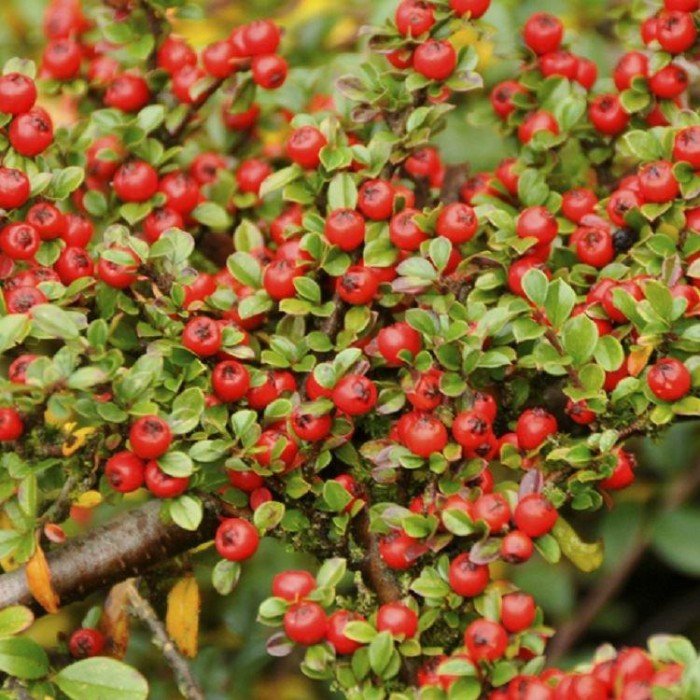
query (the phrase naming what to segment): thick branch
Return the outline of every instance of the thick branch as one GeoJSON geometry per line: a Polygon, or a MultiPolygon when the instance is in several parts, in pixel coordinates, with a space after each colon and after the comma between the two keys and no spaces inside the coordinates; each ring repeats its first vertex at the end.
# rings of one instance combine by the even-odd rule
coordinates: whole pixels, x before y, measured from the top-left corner
{"type": "MultiPolygon", "coordinates": [[[[218,525],[214,508],[205,508],[203,521],[197,531],[187,531],[172,523],[165,524],[160,518],[160,502],[150,501],[82,537],[72,540],[50,552],[47,556],[54,587],[63,604],[81,600],[97,590],[138,575],[155,565],[184,552],[211,539],[218,525]]],[[[44,612],[33,599],[26,580],[25,566],[0,576],[0,610],[12,605],[23,605],[31,607],[40,615],[44,612]]]]}
{"type": "Polygon", "coordinates": [[[154,645],[160,650],[165,660],[173,671],[179,691],[188,700],[204,700],[204,695],[195,678],[188,662],[179,652],[148,600],[141,596],[133,580],[128,582],[126,591],[130,609],[135,616],[144,623],[151,633],[154,645]]]}

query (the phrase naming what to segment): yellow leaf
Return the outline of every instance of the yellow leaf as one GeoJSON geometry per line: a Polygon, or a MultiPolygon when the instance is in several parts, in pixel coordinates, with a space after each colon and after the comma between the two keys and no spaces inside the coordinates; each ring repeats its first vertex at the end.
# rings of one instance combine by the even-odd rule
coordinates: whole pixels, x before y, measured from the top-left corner
{"type": "Polygon", "coordinates": [[[50,570],[43,551],[37,538],[36,548],[34,553],[27,563],[25,573],[29,589],[33,596],[48,613],[57,613],[61,604],[58,596],[53,587],[50,570]]]}
{"type": "Polygon", "coordinates": [[[200,594],[197,582],[194,577],[188,576],[178,580],[169,593],[167,601],[166,628],[169,635],[181,652],[186,656],[193,658],[197,655],[200,600],[200,594]]]}
{"type": "Polygon", "coordinates": [[[650,345],[636,348],[630,352],[627,362],[627,367],[631,376],[636,377],[641,373],[648,363],[648,361],[654,349],[654,347],[650,345]]]}
{"type": "Polygon", "coordinates": [[[83,492],[73,504],[82,508],[93,508],[102,503],[103,497],[97,490],[90,490],[89,491],[83,492]]]}
{"type": "Polygon", "coordinates": [[[587,573],[594,571],[602,565],[604,552],[602,541],[598,540],[594,543],[584,543],[570,524],[560,516],[552,529],[552,534],[558,542],[564,555],[580,570],[587,573]]]}
{"type": "Polygon", "coordinates": [[[128,601],[127,591],[132,582],[126,581],[112,587],[104,603],[99,627],[106,639],[109,655],[117,659],[123,659],[127,649],[130,631],[127,605],[128,601]]]}
{"type": "MultiPolygon", "coordinates": [[[[12,554],[4,557],[0,558],[0,567],[7,572],[17,569],[19,565],[12,554]]],[[[14,529],[13,524],[11,520],[4,511],[0,511],[0,531],[14,529]]]]}

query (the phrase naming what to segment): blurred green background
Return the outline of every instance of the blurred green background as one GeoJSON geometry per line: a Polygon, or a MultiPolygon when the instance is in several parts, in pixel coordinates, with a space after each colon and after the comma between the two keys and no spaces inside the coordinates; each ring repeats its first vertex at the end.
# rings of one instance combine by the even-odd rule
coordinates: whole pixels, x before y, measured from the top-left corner
{"type": "MultiPolygon", "coordinates": [[[[636,485],[617,497],[615,509],[571,519],[587,538],[605,537],[607,558],[601,570],[585,577],[566,564],[553,567],[535,559],[510,574],[520,586],[538,596],[551,625],[565,630],[554,646],[562,664],[570,665],[604,640],[623,645],[641,643],[650,634],[660,631],[683,633],[700,643],[700,499],[696,493],[700,463],[700,432],[696,423],[676,427],[659,442],[633,443],[640,463],[636,485]]],[[[265,640],[271,631],[254,624],[258,602],[267,595],[273,574],[286,568],[313,565],[272,542],[265,542],[259,554],[246,567],[235,593],[223,599],[211,590],[207,575],[215,558],[211,550],[192,557],[204,591],[200,654],[193,666],[210,700],[320,700],[334,697],[328,690],[303,678],[297,670],[298,655],[274,660],[265,653],[265,640]]],[[[394,9],[397,0],[256,0],[201,0],[191,3],[204,19],[178,23],[177,30],[199,47],[228,33],[234,25],[262,15],[276,16],[287,29],[285,51],[296,70],[282,93],[289,108],[302,110],[313,92],[333,93],[333,78],[352,69],[359,59],[351,54],[357,30],[363,24],[379,22],[394,9]]],[[[620,52],[609,19],[613,4],[601,0],[495,0],[485,19],[499,30],[479,44],[480,68],[490,85],[509,76],[517,64],[513,57],[520,25],[533,10],[555,11],[567,24],[574,50],[596,61],[604,77],[620,52]]],[[[439,139],[450,162],[470,161],[475,170],[490,169],[509,152],[509,146],[493,128],[475,129],[467,124],[466,113],[485,98],[471,95],[450,117],[449,126],[439,139]]],[[[16,55],[39,55],[41,45],[40,22],[46,0],[1,0],[0,5],[0,60],[16,55]]],[[[177,697],[168,671],[141,631],[133,635],[128,659],[144,671],[152,683],[154,700],[177,697]]],[[[33,634],[51,646],[57,633],[77,625],[88,606],[82,604],[38,624],[33,634]]],[[[474,42],[475,36],[467,31],[461,40],[474,42]]],[[[611,81],[600,79],[601,88],[611,81]]]]}

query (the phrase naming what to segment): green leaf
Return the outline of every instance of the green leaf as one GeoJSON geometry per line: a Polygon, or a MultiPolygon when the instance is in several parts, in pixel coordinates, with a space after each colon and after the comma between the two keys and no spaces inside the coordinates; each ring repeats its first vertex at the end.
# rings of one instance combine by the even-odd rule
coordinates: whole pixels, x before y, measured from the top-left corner
{"type": "Polygon", "coordinates": [[[522,283],[523,289],[530,300],[538,307],[543,307],[547,298],[549,282],[546,275],[540,270],[536,268],[532,268],[523,276],[522,283]]]}
{"type": "Polygon", "coordinates": [[[201,523],[203,515],[203,511],[201,501],[197,498],[185,494],[172,501],[170,505],[170,514],[174,522],[182,528],[191,531],[195,531],[201,523]]]}
{"type": "Polygon", "coordinates": [[[370,644],[368,649],[370,666],[376,674],[382,675],[389,665],[394,649],[393,639],[390,631],[383,631],[376,636],[370,644]]]}
{"type": "Polygon", "coordinates": [[[28,608],[20,605],[16,605],[0,610],[0,637],[5,637],[17,634],[28,628],[34,622],[34,613],[28,608]]]}
{"type": "Polygon", "coordinates": [[[299,165],[295,164],[277,171],[270,175],[262,182],[259,193],[259,197],[264,197],[273,192],[283,188],[297,179],[303,174],[303,170],[299,165]]]}
{"type": "Polygon", "coordinates": [[[60,690],[73,700],[128,700],[145,700],[148,695],[148,684],[144,677],[135,669],[119,661],[105,657],[93,657],[76,662],[66,667],[53,678],[53,682],[58,686],[60,690]]]}
{"type": "Polygon", "coordinates": [[[171,451],[158,458],[157,462],[159,467],[167,474],[174,477],[188,477],[193,473],[194,465],[190,456],[183,452],[175,451],[171,451]]]}
{"type": "Polygon", "coordinates": [[[323,499],[331,510],[337,512],[343,511],[346,506],[351,502],[352,497],[344,487],[338,482],[332,479],[325,482],[323,488],[323,499]]]}
{"type": "Polygon", "coordinates": [[[165,118],[165,106],[158,104],[152,104],[140,110],[136,118],[137,127],[147,134],[159,127],[163,122],[165,118]]]}
{"type": "Polygon", "coordinates": [[[55,172],[52,177],[51,186],[52,193],[54,198],[60,200],[66,199],[70,194],[80,187],[85,176],[85,172],[83,168],[75,166],[72,166],[55,172]]]}
{"type": "Polygon", "coordinates": [[[582,572],[589,573],[599,568],[603,561],[603,545],[601,540],[594,543],[586,543],[581,540],[576,532],[567,521],[560,516],[557,520],[551,532],[560,545],[562,553],[582,572]]]}
{"type": "Polygon", "coordinates": [[[663,157],[663,150],[658,140],[652,133],[640,130],[634,130],[625,134],[622,139],[624,144],[632,154],[642,161],[652,161],[657,160],[663,157]]]}
{"type": "Polygon", "coordinates": [[[0,671],[14,677],[25,679],[36,679],[45,676],[49,670],[49,661],[44,649],[31,639],[23,638],[0,639],[0,671]]]}
{"type": "Polygon", "coordinates": [[[584,314],[581,314],[566,321],[561,332],[561,337],[562,345],[567,354],[572,358],[574,365],[578,366],[582,365],[591,358],[596,348],[598,340],[598,330],[594,321],[584,314]]]}
{"type": "Polygon", "coordinates": [[[356,208],[358,192],[353,178],[348,173],[339,173],[332,179],[328,189],[328,205],[331,210],[348,208],[352,209],[356,208]]]}
{"type": "Polygon", "coordinates": [[[38,330],[41,334],[51,338],[58,338],[66,340],[73,340],[79,337],[79,330],[72,316],[63,309],[53,304],[43,304],[32,307],[32,318],[34,329],[38,330]]]}
{"type": "Polygon", "coordinates": [[[285,512],[285,508],[284,504],[278,501],[268,501],[259,506],[255,511],[253,517],[253,523],[259,530],[268,531],[274,529],[281,522],[285,512]]]}
{"type": "Polygon", "coordinates": [[[31,324],[30,317],[26,314],[11,314],[0,318],[0,354],[4,352],[23,340],[29,331],[31,324]]]}
{"type": "Polygon", "coordinates": [[[594,354],[597,362],[606,372],[614,371],[620,368],[625,357],[623,348],[619,340],[610,335],[606,335],[599,338],[597,342],[594,354]]]}
{"type": "Polygon", "coordinates": [[[256,289],[261,287],[262,281],[262,272],[260,264],[250,253],[244,252],[237,252],[228,257],[227,264],[228,270],[235,279],[245,285],[256,289]]]}
{"type": "Polygon", "coordinates": [[[545,302],[544,304],[547,318],[555,330],[558,330],[561,326],[569,317],[576,301],[576,295],[573,289],[563,279],[556,279],[548,285],[545,302]]]}
{"type": "Polygon", "coordinates": [[[319,587],[334,587],[341,581],[347,570],[347,561],[342,558],[336,557],[325,560],[320,568],[316,577],[317,583],[319,587]]]}
{"type": "Polygon", "coordinates": [[[220,560],[213,569],[212,574],[212,584],[217,592],[221,595],[227,595],[231,593],[237,585],[241,572],[241,567],[240,563],[226,560],[220,560]]]}
{"type": "Polygon", "coordinates": [[[232,223],[229,213],[220,205],[210,201],[201,204],[196,207],[192,213],[192,217],[200,223],[215,230],[225,229],[230,227],[232,223]]]}

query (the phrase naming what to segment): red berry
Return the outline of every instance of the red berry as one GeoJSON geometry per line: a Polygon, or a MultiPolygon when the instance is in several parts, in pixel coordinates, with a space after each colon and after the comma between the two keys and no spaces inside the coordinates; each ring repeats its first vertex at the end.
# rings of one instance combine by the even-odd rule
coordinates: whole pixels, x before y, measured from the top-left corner
{"type": "Polygon", "coordinates": [[[501,556],[503,560],[509,563],[516,564],[522,563],[530,559],[534,550],[534,546],[530,537],[524,533],[518,530],[514,530],[505,535],[501,544],[501,556]]]}
{"type": "Polygon", "coordinates": [[[222,115],[225,126],[229,129],[234,130],[245,130],[251,128],[256,122],[260,113],[260,107],[256,104],[254,104],[246,110],[241,112],[230,112],[231,104],[225,104],[222,108],[222,115]]]}
{"type": "Polygon", "coordinates": [[[693,15],[687,12],[677,11],[664,11],[658,17],[656,38],[664,50],[672,54],[682,53],[692,48],[697,38],[697,31],[693,15]]]}
{"type": "Polygon", "coordinates": [[[247,493],[251,493],[263,486],[265,482],[264,478],[252,470],[244,471],[238,471],[231,469],[226,471],[230,485],[247,493]]]}
{"type": "Polygon", "coordinates": [[[489,8],[491,0],[450,0],[450,6],[455,13],[459,16],[464,16],[466,13],[470,13],[470,19],[477,19],[484,15],[489,8]]]}
{"type": "Polygon", "coordinates": [[[303,269],[286,259],[278,259],[266,266],[263,275],[263,285],[268,294],[274,299],[278,301],[288,298],[296,296],[296,288],[294,284],[295,279],[303,276],[303,269]]]}
{"type": "Polygon", "coordinates": [[[529,143],[536,134],[543,131],[549,132],[555,135],[559,135],[559,126],[554,116],[545,111],[538,111],[529,113],[518,129],[518,137],[521,142],[525,144],[529,143]]]}
{"type": "Polygon", "coordinates": [[[133,453],[140,458],[146,460],[156,459],[167,452],[172,441],[172,433],[168,424],[164,419],[154,415],[149,415],[137,419],[130,428],[129,437],[133,453]]]}
{"type": "Polygon", "coordinates": [[[464,642],[471,657],[475,662],[486,661],[495,661],[504,655],[508,642],[507,633],[501,625],[492,621],[484,619],[478,619],[471,623],[467,628],[464,635],[464,642]]]}
{"type": "Polygon", "coordinates": [[[272,585],[272,592],[273,596],[281,598],[290,602],[295,602],[304,598],[316,588],[316,582],[314,578],[308,571],[302,570],[296,571],[284,571],[278,574],[273,578],[272,585]]]}
{"type": "Polygon", "coordinates": [[[527,90],[517,82],[512,80],[507,80],[496,85],[492,90],[490,96],[490,100],[492,107],[496,113],[501,119],[505,119],[516,109],[516,105],[513,103],[512,98],[514,94],[518,94],[527,95],[527,90]]]}
{"type": "Polygon", "coordinates": [[[26,373],[29,366],[39,356],[31,354],[23,354],[13,360],[8,369],[8,379],[14,383],[25,384],[27,380],[26,373]]]}
{"type": "Polygon", "coordinates": [[[556,237],[558,233],[558,225],[555,216],[548,210],[544,207],[539,206],[525,208],[517,219],[516,232],[519,237],[524,238],[533,237],[537,239],[538,244],[547,244],[552,242],[556,237]]]}
{"type": "Polygon", "coordinates": [[[63,39],[49,42],[44,50],[42,58],[42,67],[48,73],[50,77],[56,80],[70,80],[76,77],[80,71],[82,59],[82,53],[80,45],[71,39],[63,39]]]}
{"type": "Polygon", "coordinates": [[[243,561],[253,556],[258,549],[260,537],[256,528],[247,520],[240,518],[230,518],[222,521],[217,530],[215,537],[215,547],[220,556],[230,561],[243,561]]]}
{"type": "Polygon", "coordinates": [[[61,253],[54,267],[63,284],[67,286],[77,279],[92,276],[94,271],[94,264],[89,254],[84,248],[76,246],[67,246],[61,253]]]}
{"type": "Polygon", "coordinates": [[[549,52],[544,54],[539,57],[538,64],[540,71],[544,77],[559,76],[564,77],[572,81],[576,79],[579,63],[577,57],[568,51],[559,49],[555,51],[549,52]]]}
{"type": "Polygon", "coordinates": [[[294,462],[298,453],[298,448],[295,442],[285,433],[275,429],[268,429],[263,431],[256,443],[256,447],[262,449],[254,455],[256,460],[262,467],[267,467],[274,463],[281,463],[286,473],[294,467],[294,462]]]}
{"type": "Polygon", "coordinates": [[[527,255],[513,262],[508,270],[507,283],[510,290],[515,294],[524,297],[525,295],[522,285],[522,279],[528,271],[534,268],[541,269],[549,278],[551,275],[550,271],[545,267],[540,259],[534,255],[527,255]]]}
{"type": "Polygon", "coordinates": [[[451,588],[459,595],[465,597],[474,597],[479,595],[484,591],[490,580],[490,574],[488,566],[476,564],[470,561],[469,557],[469,553],[464,553],[457,556],[450,564],[448,572],[448,578],[451,588]]]}
{"type": "Polygon", "coordinates": [[[308,601],[294,604],[285,612],[283,625],[285,632],[292,641],[305,646],[310,646],[319,643],[325,639],[327,630],[327,619],[325,611],[318,603],[308,601]]]}
{"type": "Polygon", "coordinates": [[[97,265],[97,275],[103,282],[112,287],[119,289],[124,289],[130,286],[137,278],[138,260],[135,253],[129,249],[124,247],[112,247],[108,252],[117,255],[125,260],[129,260],[132,262],[115,262],[105,257],[100,258],[97,265]]]}
{"type": "Polygon", "coordinates": [[[531,627],[534,621],[536,613],[536,606],[533,597],[527,594],[520,592],[516,592],[505,595],[502,599],[501,620],[502,624],[508,632],[515,633],[523,631],[531,627]]]}
{"type": "Polygon", "coordinates": [[[377,390],[375,384],[365,376],[349,374],[341,378],[333,389],[332,400],[339,410],[351,416],[362,415],[372,410],[376,404],[377,398],[377,390]]]}
{"type": "Polygon", "coordinates": [[[135,160],[124,164],[117,170],[113,182],[114,191],[122,201],[139,203],[146,201],[155,195],[158,190],[159,181],[157,173],[153,167],[144,161],[135,160]]]}
{"type": "Polygon", "coordinates": [[[279,398],[279,392],[275,384],[273,375],[267,374],[263,383],[251,387],[246,394],[246,398],[250,407],[255,410],[261,410],[278,398],[279,398]]]}
{"type": "Polygon", "coordinates": [[[447,430],[442,422],[436,417],[430,414],[421,413],[417,415],[415,419],[406,428],[403,441],[406,447],[418,456],[426,458],[435,452],[442,452],[446,445],[448,440],[448,435],[447,430]]]}
{"type": "Polygon", "coordinates": [[[394,637],[398,637],[402,639],[410,639],[416,634],[418,627],[418,617],[416,613],[406,605],[400,602],[383,604],[377,612],[376,625],[378,632],[389,631],[394,637]]]}
{"type": "Polygon", "coordinates": [[[508,502],[502,494],[498,493],[488,493],[478,497],[472,506],[472,516],[475,521],[483,521],[490,532],[497,532],[503,529],[510,520],[511,510],[508,502]]]}
{"type": "Polygon", "coordinates": [[[654,674],[654,666],[652,662],[644,651],[638,648],[627,648],[619,652],[614,663],[613,678],[613,682],[615,686],[620,687],[636,682],[646,682],[650,681],[654,674]]]}
{"type": "Polygon", "coordinates": [[[636,77],[648,77],[649,62],[646,55],[638,51],[632,51],[624,54],[618,62],[614,70],[613,76],[616,88],[621,92],[631,87],[632,80],[636,77]]]}
{"type": "Polygon", "coordinates": [[[349,622],[358,621],[365,621],[364,617],[356,613],[344,610],[338,610],[328,618],[326,636],[327,640],[339,655],[348,655],[352,654],[363,645],[345,635],[345,628],[349,622]]]}
{"type": "Polygon", "coordinates": [[[520,448],[524,450],[532,450],[538,448],[551,435],[555,434],[558,429],[556,418],[541,408],[532,408],[523,412],[518,419],[517,424],[516,431],[520,448]]]}
{"type": "Polygon", "coordinates": [[[405,36],[418,37],[431,29],[435,22],[434,11],[433,7],[429,3],[416,0],[402,0],[398,6],[395,15],[395,20],[399,33],[405,36]]]}
{"type": "Polygon", "coordinates": [[[604,267],[613,261],[615,257],[615,250],[612,235],[608,228],[596,228],[589,227],[577,229],[576,248],[576,253],[578,258],[582,263],[590,265],[599,269],[604,267]]]}
{"type": "Polygon", "coordinates": [[[212,76],[216,78],[223,79],[229,76],[235,71],[236,67],[234,61],[235,57],[233,48],[228,41],[218,41],[209,45],[202,53],[202,61],[207,72],[212,76]]]}
{"type": "Polygon", "coordinates": [[[564,29],[560,20],[549,13],[539,12],[532,15],[527,21],[523,30],[523,37],[526,45],[537,54],[540,55],[554,51],[558,49],[563,39],[564,29]]]}
{"type": "Polygon", "coordinates": [[[144,475],[146,486],[153,495],[158,498],[174,498],[184,493],[187,489],[189,485],[189,477],[174,477],[164,472],[155,461],[151,461],[146,464],[144,475]]]}
{"type": "Polygon", "coordinates": [[[570,399],[567,401],[566,412],[575,423],[582,425],[587,425],[596,420],[597,414],[589,409],[585,400],[575,401],[570,399]]]}
{"type": "Polygon", "coordinates": [[[399,322],[381,329],[377,336],[377,342],[379,351],[389,365],[398,366],[405,363],[399,356],[400,352],[408,352],[413,359],[422,348],[422,341],[419,333],[404,322],[399,322]]]}
{"type": "Polygon", "coordinates": [[[280,56],[273,54],[256,56],[253,60],[252,67],[253,78],[256,84],[265,89],[277,89],[285,82],[288,70],[287,62],[280,56]]]}
{"type": "Polygon", "coordinates": [[[160,47],[157,54],[157,66],[171,74],[177,73],[181,68],[189,65],[194,66],[197,62],[197,57],[196,53],[185,40],[169,35],[160,47]]]}
{"type": "Polygon", "coordinates": [[[48,240],[64,236],[67,226],[67,222],[65,216],[53,205],[47,202],[41,202],[32,206],[27,212],[25,219],[28,224],[34,227],[42,240],[48,240]]]}
{"type": "Polygon", "coordinates": [[[418,45],[413,56],[413,68],[430,80],[442,81],[447,79],[455,69],[457,62],[457,54],[450,41],[430,39],[418,45]]]}
{"type": "Polygon", "coordinates": [[[610,476],[598,482],[598,484],[601,488],[609,490],[618,490],[623,489],[630,485],[635,479],[634,470],[636,465],[633,456],[624,450],[620,449],[615,451],[616,463],[614,468],[610,476]]]}
{"type": "Polygon", "coordinates": [[[637,193],[630,189],[617,189],[611,196],[606,206],[606,211],[611,220],[615,225],[623,227],[626,225],[626,216],[629,211],[640,208],[644,202],[641,196],[637,193]]]}
{"type": "Polygon", "coordinates": [[[143,461],[133,453],[128,451],[121,451],[112,456],[106,463],[105,468],[105,477],[112,488],[116,491],[122,493],[129,493],[135,491],[143,485],[145,465],[143,461]]]}
{"type": "Polygon", "coordinates": [[[472,239],[478,229],[479,223],[473,207],[464,203],[457,202],[446,205],[441,211],[436,224],[436,231],[438,235],[443,236],[455,244],[458,245],[465,243],[472,239]]]}
{"type": "Polygon", "coordinates": [[[402,211],[392,217],[389,228],[390,241],[401,250],[414,251],[418,250],[422,242],[428,239],[426,235],[420,228],[415,220],[415,216],[420,213],[417,210],[408,208],[402,211]]]}
{"type": "Polygon", "coordinates": [[[214,355],[220,350],[222,343],[221,329],[219,325],[215,320],[205,316],[197,316],[188,321],[183,331],[182,340],[184,346],[193,353],[202,357],[208,357],[214,355]]]}
{"type": "Polygon", "coordinates": [[[348,252],[354,250],[363,244],[366,230],[365,220],[360,213],[353,209],[338,209],[330,213],[325,224],[325,236],[331,244],[336,245],[343,250],[348,252]]]}
{"type": "Polygon", "coordinates": [[[585,188],[576,188],[563,193],[562,202],[562,212],[564,216],[575,223],[580,223],[584,216],[594,212],[598,200],[595,194],[592,190],[585,188]]]}
{"type": "Polygon", "coordinates": [[[125,73],[116,77],[109,86],[105,94],[104,101],[105,105],[129,113],[137,112],[147,105],[152,97],[148,85],[143,77],[129,73],[125,73]]]}
{"type": "Polygon", "coordinates": [[[688,75],[684,68],[675,64],[670,64],[661,69],[650,78],[649,85],[653,94],[662,99],[673,99],[681,95],[686,89],[689,83],[688,75]]]}
{"type": "Polygon", "coordinates": [[[8,133],[10,144],[19,154],[31,158],[43,153],[53,142],[53,124],[50,116],[45,110],[39,107],[34,107],[30,111],[16,116],[10,125],[8,133]]]}
{"type": "Polygon", "coordinates": [[[618,96],[613,94],[604,94],[596,97],[589,106],[588,115],[591,122],[598,132],[605,135],[615,135],[621,132],[626,128],[629,121],[629,116],[623,108],[618,96]]]}
{"type": "Polygon", "coordinates": [[[584,57],[578,56],[577,61],[576,81],[586,89],[588,90],[592,89],[596,82],[598,74],[598,71],[596,63],[584,57]]]}
{"type": "Polygon", "coordinates": [[[554,526],[558,518],[558,512],[552,503],[543,494],[533,493],[527,495],[520,500],[513,514],[513,520],[517,528],[531,538],[539,537],[549,532],[554,526]]]}
{"type": "Polygon", "coordinates": [[[372,220],[386,220],[391,216],[393,209],[394,197],[394,193],[393,189],[389,183],[383,180],[368,180],[360,188],[358,196],[358,206],[363,215],[372,220]]]}
{"type": "Polygon", "coordinates": [[[13,408],[6,408],[0,408],[0,441],[11,441],[19,439],[24,431],[24,423],[18,412],[13,408]]]}
{"type": "Polygon", "coordinates": [[[272,21],[263,19],[254,21],[245,26],[242,31],[243,38],[247,51],[250,56],[255,56],[265,54],[274,54],[278,49],[281,39],[281,32],[279,27],[272,21]]]}
{"type": "Polygon", "coordinates": [[[342,300],[352,305],[366,305],[371,303],[377,293],[379,285],[379,280],[373,270],[369,268],[357,265],[352,265],[343,275],[337,279],[336,288],[338,294],[342,300]]]}
{"type": "Polygon", "coordinates": [[[379,552],[382,559],[387,566],[394,570],[404,570],[410,568],[415,562],[425,551],[425,546],[421,545],[419,541],[407,535],[404,531],[395,530],[379,539],[379,552]]]}
{"type": "Polygon", "coordinates": [[[160,180],[159,189],[167,198],[166,206],[170,209],[185,217],[188,214],[198,205],[200,198],[200,190],[196,181],[190,176],[180,171],[176,171],[167,174],[160,180]]]}
{"type": "Polygon", "coordinates": [[[31,78],[20,73],[9,73],[0,77],[0,111],[6,114],[17,115],[27,112],[34,106],[37,96],[37,91],[35,83],[31,78]]]}
{"type": "Polygon", "coordinates": [[[34,286],[20,285],[5,292],[5,303],[9,314],[20,314],[29,313],[32,308],[37,305],[46,303],[47,299],[45,295],[34,286]]]}
{"type": "Polygon", "coordinates": [[[32,225],[25,223],[14,223],[6,226],[0,232],[0,250],[11,259],[16,260],[29,260],[38,252],[41,240],[37,231],[32,225]]]}
{"type": "Polygon", "coordinates": [[[84,659],[101,655],[105,645],[105,639],[102,633],[95,629],[89,628],[81,628],[73,632],[70,637],[68,643],[69,651],[72,657],[76,659],[84,659]]]}
{"type": "Polygon", "coordinates": [[[18,208],[24,205],[28,200],[30,193],[30,183],[28,178],[22,171],[12,168],[0,167],[0,208],[7,210],[18,208]]]}
{"type": "Polygon", "coordinates": [[[673,160],[687,162],[695,169],[700,169],[700,126],[690,126],[679,131],[675,136],[673,150],[673,160]]]}
{"type": "Polygon", "coordinates": [[[315,127],[306,125],[295,130],[287,143],[286,151],[289,158],[294,162],[306,169],[314,169],[318,167],[320,163],[320,152],[323,147],[327,145],[327,140],[320,130],[315,127]]]}
{"type": "Polygon", "coordinates": [[[304,412],[302,408],[298,407],[293,411],[291,419],[291,427],[295,434],[302,440],[313,442],[317,442],[326,438],[330,433],[332,426],[332,418],[330,414],[320,415],[315,415],[311,413],[304,412]]]}
{"type": "Polygon", "coordinates": [[[256,159],[250,159],[242,162],[236,173],[236,180],[239,188],[242,192],[258,194],[262,183],[273,171],[270,165],[264,161],[256,159]]]}
{"type": "Polygon", "coordinates": [[[659,360],[650,368],[647,374],[647,382],[651,390],[656,397],[663,401],[671,402],[678,401],[689,393],[692,387],[692,378],[690,372],[682,362],[672,357],[667,357],[659,360]]]}
{"type": "Polygon", "coordinates": [[[644,165],[639,172],[639,180],[642,196],[646,201],[651,202],[664,203],[676,198],[680,192],[678,183],[674,176],[672,163],[668,161],[658,161],[644,165]]]}
{"type": "Polygon", "coordinates": [[[250,377],[247,368],[236,360],[226,360],[217,364],[212,371],[212,384],[215,394],[221,401],[228,402],[237,402],[244,398],[250,387],[250,377]]]}

